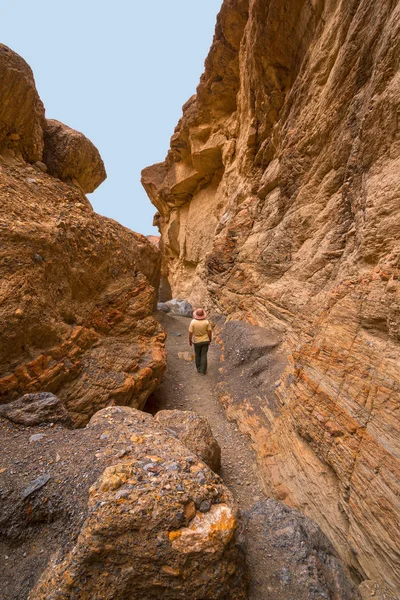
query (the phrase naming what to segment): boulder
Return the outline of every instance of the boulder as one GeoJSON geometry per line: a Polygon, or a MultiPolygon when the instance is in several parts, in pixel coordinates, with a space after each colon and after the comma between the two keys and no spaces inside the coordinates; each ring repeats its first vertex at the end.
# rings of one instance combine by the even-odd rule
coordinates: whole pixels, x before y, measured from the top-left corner
{"type": "Polygon", "coordinates": [[[71,419],[63,403],[58,397],[51,393],[42,392],[38,393],[27,394],[18,399],[6,404],[0,406],[0,416],[8,419],[13,422],[27,426],[38,425],[44,423],[54,423],[59,422],[67,425],[71,425],[71,419]]]}
{"type": "Polygon", "coordinates": [[[193,312],[193,308],[191,304],[187,300],[177,299],[174,298],[164,303],[166,307],[168,307],[170,313],[174,315],[183,316],[187,317],[192,318],[193,312]]]}
{"type": "Polygon", "coordinates": [[[45,122],[45,111],[36,89],[32,71],[23,58],[4,45],[0,44],[0,150],[0,154],[4,153],[19,156],[29,162],[41,161],[43,150],[43,130],[45,122]]]}
{"type": "Polygon", "coordinates": [[[157,310],[158,310],[165,313],[169,313],[170,311],[170,309],[168,305],[164,302],[158,302],[157,305],[157,310]]]}
{"type": "Polygon", "coordinates": [[[332,545],[317,524],[300,513],[272,499],[256,503],[246,515],[246,535],[249,541],[247,551],[248,559],[251,564],[256,565],[256,570],[253,574],[250,593],[259,598],[285,598],[285,600],[356,600],[361,598],[344,565],[338,556],[332,545]]]}
{"type": "Polygon", "coordinates": [[[176,436],[181,442],[209,466],[214,471],[218,471],[221,465],[221,450],[216,440],[213,435],[211,428],[207,420],[194,412],[177,410],[163,410],[158,412],[155,416],[156,421],[169,432],[176,436]]]}
{"type": "Polygon", "coordinates": [[[126,407],[110,407],[98,412],[86,428],[70,431],[58,425],[38,427],[36,431],[45,433],[45,437],[34,444],[28,443],[31,431],[6,422],[0,428],[1,446],[9,439],[11,451],[2,456],[2,489],[7,493],[0,509],[1,549],[7,557],[0,574],[0,587],[8,597],[27,597],[31,600],[69,600],[73,597],[115,600],[128,597],[136,600],[183,599],[245,600],[244,560],[238,511],[231,495],[218,476],[149,415],[126,407]],[[41,463],[32,459],[40,444],[41,463]],[[17,467],[21,474],[17,479],[12,474],[17,467]]]}
{"type": "Polygon", "coordinates": [[[93,192],[106,178],[105,168],[99,152],[92,142],[81,133],[55,120],[46,120],[46,125],[44,131],[44,147],[43,160],[47,167],[49,174],[67,183],[77,183],[85,194],[93,192]]]}

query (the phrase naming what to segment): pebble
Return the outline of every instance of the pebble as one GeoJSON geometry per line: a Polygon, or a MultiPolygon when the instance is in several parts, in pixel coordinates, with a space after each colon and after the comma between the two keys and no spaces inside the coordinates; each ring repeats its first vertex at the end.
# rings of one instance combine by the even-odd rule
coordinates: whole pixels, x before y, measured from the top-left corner
{"type": "Polygon", "coordinates": [[[204,513],[209,511],[211,507],[211,503],[207,501],[203,501],[200,505],[199,510],[200,512],[204,513]]]}
{"type": "Polygon", "coordinates": [[[32,442],[39,441],[45,437],[45,434],[39,433],[38,434],[34,434],[30,436],[29,441],[30,442],[32,442]]]}
{"type": "Polygon", "coordinates": [[[30,484],[23,490],[22,495],[23,499],[24,499],[30,496],[31,494],[40,489],[51,479],[51,476],[47,474],[43,474],[40,476],[30,484]]]}

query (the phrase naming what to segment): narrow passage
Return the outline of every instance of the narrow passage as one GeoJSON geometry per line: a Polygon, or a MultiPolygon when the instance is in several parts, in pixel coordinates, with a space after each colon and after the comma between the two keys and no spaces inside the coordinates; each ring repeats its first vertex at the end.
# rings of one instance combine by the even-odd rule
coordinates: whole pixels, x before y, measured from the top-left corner
{"type": "Polygon", "coordinates": [[[148,403],[145,409],[154,414],[159,410],[170,409],[191,410],[206,418],[211,426],[213,433],[221,448],[221,469],[219,474],[233,494],[241,509],[246,511],[258,500],[262,499],[264,495],[257,473],[256,461],[247,436],[241,433],[233,422],[229,422],[226,418],[225,412],[214,392],[218,379],[219,358],[220,352],[219,346],[214,339],[208,353],[208,371],[206,376],[198,375],[193,361],[189,362],[177,356],[181,352],[193,352],[188,342],[188,328],[191,321],[187,318],[157,312],[157,317],[169,335],[166,342],[167,354],[167,368],[160,386],[148,403]]]}

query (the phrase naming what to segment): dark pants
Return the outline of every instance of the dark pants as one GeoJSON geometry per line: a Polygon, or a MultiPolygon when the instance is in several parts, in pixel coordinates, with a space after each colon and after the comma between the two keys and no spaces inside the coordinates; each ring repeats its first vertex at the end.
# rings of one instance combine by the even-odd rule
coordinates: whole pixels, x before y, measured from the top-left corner
{"type": "Polygon", "coordinates": [[[198,343],[194,343],[195,357],[195,362],[198,373],[206,374],[207,370],[207,354],[210,342],[202,342],[198,343]]]}

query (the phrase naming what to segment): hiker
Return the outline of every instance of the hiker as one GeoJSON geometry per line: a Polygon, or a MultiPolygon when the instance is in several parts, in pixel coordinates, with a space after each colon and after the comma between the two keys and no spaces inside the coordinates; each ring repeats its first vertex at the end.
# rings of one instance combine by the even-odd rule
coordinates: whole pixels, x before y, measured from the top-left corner
{"type": "Polygon", "coordinates": [[[205,375],[207,371],[207,354],[210,343],[212,339],[212,334],[211,327],[206,314],[202,308],[199,308],[193,312],[193,319],[190,324],[189,329],[189,342],[190,346],[194,345],[195,355],[195,363],[198,373],[205,375]]]}

